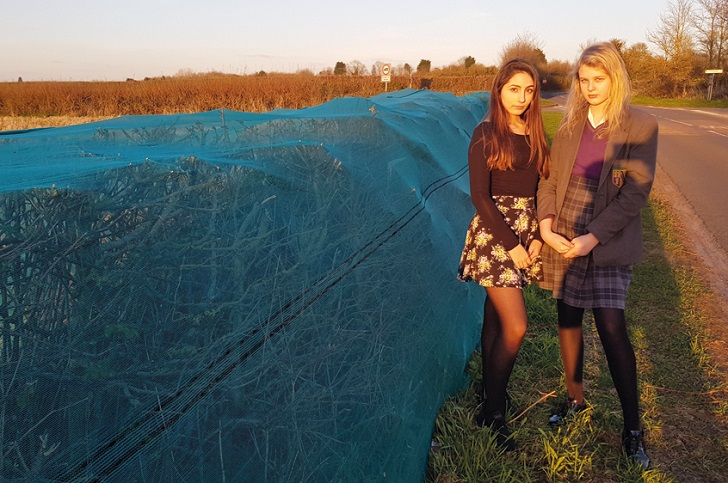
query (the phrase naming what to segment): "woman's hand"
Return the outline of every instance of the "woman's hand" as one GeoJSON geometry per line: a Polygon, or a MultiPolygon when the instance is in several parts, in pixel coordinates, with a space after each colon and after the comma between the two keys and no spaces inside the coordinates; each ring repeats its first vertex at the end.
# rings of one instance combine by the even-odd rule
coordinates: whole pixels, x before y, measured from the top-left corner
{"type": "Polygon", "coordinates": [[[533,240],[529,246],[528,248],[528,252],[530,257],[532,261],[534,260],[540,255],[543,244],[544,243],[540,240],[533,240]]]}
{"type": "Polygon", "coordinates": [[[564,254],[564,258],[574,258],[587,255],[599,242],[597,238],[591,233],[588,233],[572,239],[573,247],[564,254]]]}
{"type": "Polygon", "coordinates": [[[508,251],[509,255],[514,262],[517,268],[522,269],[527,268],[533,263],[529,254],[523,246],[520,244],[508,251]]]}
{"type": "Polygon", "coordinates": [[[552,228],[553,217],[550,216],[543,219],[539,224],[541,237],[545,243],[552,247],[557,252],[563,255],[573,248],[573,243],[566,238],[552,231],[551,226],[552,228]]]}
{"type": "Polygon", "coordinates": [[[547,235],[542,232],[541,235],[544,241],[550,246],[557,252],[563,255],[565,254],[574,247],[574,244],[566,238],[558,234],[551,232],[547,235]]]}

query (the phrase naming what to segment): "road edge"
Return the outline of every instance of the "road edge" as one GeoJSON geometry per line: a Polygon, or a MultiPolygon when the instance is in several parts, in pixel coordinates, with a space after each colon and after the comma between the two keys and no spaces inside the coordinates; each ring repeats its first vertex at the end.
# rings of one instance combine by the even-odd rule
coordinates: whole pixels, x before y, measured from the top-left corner
{"type": "Polygon", "coordinates": [[[719,246],[715,239],[693,207],[680,191],[668,173],[662,168],[658,161],[653,191],[659,199],[667,204],[685,230],[684,235],[688,238],[682,241],[685,250],[700,259],[701,269],[705,280],[722,300],[724,304],[728,305],[728,257],[719,246]]]}
{"type": "Polygon", "coordinates": [[[676,184],[665,170],[660,165],[658,160],[653,191],[654,198],[667,206],[668,210],[676,219],[676,225],[679,230],[680,243],[683,250],[681,258],[694,269],[693,273],[710,291],[705,300],[711,305],[702,305],[701,310],[704,329],[707,337],[703,341],[719,379],[724,381],[728,380],[728,327],[725,323],[725,317],[728,312],[728,257],[718,245],[713,235],[678,188],[676,184]]]}

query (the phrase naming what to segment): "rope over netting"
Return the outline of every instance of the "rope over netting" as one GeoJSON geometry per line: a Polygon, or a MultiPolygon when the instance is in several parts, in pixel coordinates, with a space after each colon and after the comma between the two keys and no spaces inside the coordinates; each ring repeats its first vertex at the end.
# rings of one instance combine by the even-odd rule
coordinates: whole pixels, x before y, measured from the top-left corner
{"type": "Polygon", "coordinates": [[[189,115],[133,116],[77,126],[0,134],[0,263],[3,281],[0,294],[3,405],[9,417],[2,433],[2,477],[40,481],[422,481],[437,409],[465,383],[464,368],[479,335],[482,289],[456,281],[456,267],[466,227],[474,211],[468,197],[467,148],[471,131],[488,110],[488,94],[462,96],[407,90],[368,98],[343,98],[310,108],[257,114],[221,110],[189,115]]]}

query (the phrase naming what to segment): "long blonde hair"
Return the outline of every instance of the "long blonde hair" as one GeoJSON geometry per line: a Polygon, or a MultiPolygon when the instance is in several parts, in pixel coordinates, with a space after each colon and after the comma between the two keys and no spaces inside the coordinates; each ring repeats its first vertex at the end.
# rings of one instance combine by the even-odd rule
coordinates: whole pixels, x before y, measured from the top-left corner
{"type": "Polygon", "coordinates": [[[540,107],[540,82],[537,70],[528,62],[522,59],[513,59],[502,66],[496,75],[491,92],[488,120],[492,123],[492,136],[482,141],[489,168],[502,170],[513,169],[513,155],[514,149],[508,121],[508,115],[501,98],[501,91],[508,81],[517,73],[525,73],[533,79],[535,89],[532,100],[529,106],[521,116],[526,124],[526,132],[530,147],[530,155],[529,162],[536,161],[539,174],[544,177],[548,177],[550,160],[549,152],[540,107]]]}
{"type": "Polygon", "coordinates": [[[608,42],[593,44],[584,49],[575,67],[572,77],[572,82],[566,108],[566,114],[559,129],[571,134],[577,127],[578,119],[590,106],[582,94],[579,79],[579,70],[581,66],[587,66],[604,71],[609,77],[611,82],[610,91],[604,108],[605,129],[600,133],[602,137],[607,136],[618,129],[627,112],[632,93],[631,84],[627,70],[622,58],[613,44],[608,42]]]}

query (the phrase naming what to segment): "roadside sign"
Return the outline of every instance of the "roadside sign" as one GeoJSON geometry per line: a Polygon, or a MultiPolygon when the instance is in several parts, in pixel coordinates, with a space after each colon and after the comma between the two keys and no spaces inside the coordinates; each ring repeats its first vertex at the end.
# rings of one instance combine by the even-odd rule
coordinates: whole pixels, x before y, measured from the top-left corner
{"type": "Polygon", "coordinates": [[[381,82],[387,83],[391,81],[391,71],[390,64],[383,64],[381,68],[381,82]]]}
{"type": "Polygon", "coordinates": [[[714,80],[715,74],[722,74],[724,69],[707,69],[704,73],[709,74],[708,91],[707,99],[710,101],[712,100],[712,96],[714,84],[714,80]]]}
{"type": "Polygon", "coordinates": [[[389,90],[388,89],[388,84],[391,80],[391,75],[390,64],[383,64],[381,68],[381,80],[385,85],[385,91],[389,90]]]}

